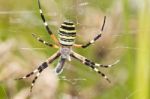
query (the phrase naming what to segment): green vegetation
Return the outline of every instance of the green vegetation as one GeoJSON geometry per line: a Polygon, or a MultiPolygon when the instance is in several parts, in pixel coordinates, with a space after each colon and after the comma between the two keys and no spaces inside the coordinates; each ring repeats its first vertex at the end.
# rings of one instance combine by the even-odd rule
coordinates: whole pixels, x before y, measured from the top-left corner
{"type": "Polygon", "coordinates": [[[42,74],[37,81],[33,89],[32,95],[29,97],[29,88],[33,77],[20,81],[16,81],[13,79],[20,77],[36,68],[38,65],[52,55],[57,49],[47,47],[34,39],[31,34],[34,33],[38,35],[47,41],[52,42],[49,35],[46,31],[41,20],[37,4],[37,0],[28,0],[24,1],[20,0],[0,0],[0,99],[149,99],[150,87],[150,61],[149,63],[150,55],[150,43],[149,39],[150,35],[150,0],[77,0],[41,0],[42,8],[49,25],[56,36],[60,25],[65,19],[71,19],[76,23],[77,33],[76,43],[85,43],[90,40],[98,33],[103,21],[103,18],[106,14],[107,18],[102,38],[93,45],[86,49],[76,48],[72,49],[90,59],[98,63],[109,64],[119,59],[121,59],[119,63],[113,67],[108,69],[98,68],[109,77],[112,83],[110,84],[93,71],[77,61],[72,59],[72,62],[67,62],[65,65],[65,69],[61,75],[57,76],[52,72],[57,63],[57,60],[48,67],[42,74]]]}

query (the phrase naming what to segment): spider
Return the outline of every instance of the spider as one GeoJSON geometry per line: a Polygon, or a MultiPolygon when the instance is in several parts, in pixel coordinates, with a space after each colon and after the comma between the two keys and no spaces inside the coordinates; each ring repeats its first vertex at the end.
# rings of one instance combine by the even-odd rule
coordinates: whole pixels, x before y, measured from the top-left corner
{"type": "Polygon", "coordinates": [[[93,40],[89,41],[88,43],[84,45],[80,44],[75,44],[76,32],[75,28],[75,24],[71,21],[64,21],[61,25],[59,29],[59,33],[58,34],[59,38],[57,39],[48,26],[48,24],[45,19],[43,12],[41,8],[40,0],[38,0],[38,5],[41,17],[42,20],[46,29],[50,36],[54,41],[57,44],[52,44],[45,41],[41,38],[34,34],[31,35],[38,40],[40,42],[50,47],[56,48],[58,49],[59,47],[59,50],[50,57],[44,62],[38,66],[38,68],[26,75],[22,77],[17,79],[18,80],[24,79],[30,77],[32,75],[36,74],[35,78],[33,80],[30,88],[30,92],[32,92],[32,89],[38,77],[39,77],[43,70],[47,68],[49,63],[51,63],[58,58],[59,58],[59,61],[55,69],[55,72],[58,74],[62,72],[64,65],[64,64],[66,61],[67,60],[71,61],[71,57],[76,59],[84,64],[88,67],[89,67],[99,74],[110,83],[110,81],[106,75],[100,71],[97,67],[102,67],[107,68],[111,67],[119,62],[119,60],[118,60],[112,64],[106,65],[96,63],[75,52],[72,49],[73,46],[79,48],[86,48],[88,47],[101,37],[103,29],[105,24],[106,16],[104,18],[103,24],[101,28],[100,33],[96,36],[95,36],[93,40]]]}

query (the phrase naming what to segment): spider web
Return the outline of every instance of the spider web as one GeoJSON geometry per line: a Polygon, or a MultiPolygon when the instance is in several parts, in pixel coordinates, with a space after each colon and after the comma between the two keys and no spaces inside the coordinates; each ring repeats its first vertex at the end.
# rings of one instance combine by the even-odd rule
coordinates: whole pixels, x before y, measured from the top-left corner
{"type": "MultiPolygon", "coordinates": [[[[36,26],[44,27],[40,21],[36,21],[39,19],[32,20],[32,22],[31,19],[34,19],[34,14],[37,14],[38,12],[27,10],[23,11],[2,11],[1,10],[0,15],[4,15],[9,14],[10,16],[13,15],[18,15],[18,14],[22,16],[28,15],[28,17],[23,17],[24,20],[18,21],[17,21],[18,19],[11,21],[14,24],[23,24],[27,25],[28,24],[24,22],[26,21],[25,20],[30,20],[31,22],[30,25],[31,26],[33,27],[36,26]]],[[[88,79],[85,77],[69,78],[66,77],[65,74],[61,74],[63,75],[59,75],[59,80],[72,85],[72,86],[76,86],[79,95],[80,93],[80,89],[81,89],[79,85],[80,82],[85,83],[86,83],[88,79]]],[[[76,25],[78,26],[82,26],[83,29],[89,27],[84,24],[80,23],[80,17],[78,16],[82,16],[83,13],[84,15],[84,10],[91,4],[85,0],[81,1],[76,0],[78,1],[75,7],[73,5],[72,9],[73,8],[77,7],[80,12],[76,12],[78,13],[78,15],[74,17],[76,17],[76,25]]],[[[141,50],[141,51],[143,50],[135,47],[130,46],[116,45],[117,46],[105,48],[105,46],[103,47],[107,50],[122,50],[120,49],[127,50],[141,50]]],[[[46,50],[48,48],[44,47],[21,47],[19,50],[27,51],[28,54],[28,51],[42,50],[46,50]]],[[[131,30],[133,31],[128,31],[128,34],[113,34],[112,37],[114,39],[121,38],[122,36],[124,37],[130,35],[135,35],[131,33],[141,32],[143,31],[131,30]]],[[[3,96],[9,99],[11,96],[8,95],[4,86],[3,85],[4,82],[0,82],[0,88],[2,93],[0,93],[1,94],[3,94],[3,96]]],[[[20,33],[23,31],[14,29],[14,30],[10,28],[9,30],[0,30],[0,33],[2,33],[6,31],[12,33],[20,33]]],[[[128,92],[130,93],[124,98],[126,99],[130,99],[135,93],[139,93],[140,92],[138,89],[132,92],[128,92]]],[[[54,19],[52,22],[49,22],[51,26],[52,25],[58,26],[61,23],[57,23],[54,19]]],[[[45,14],[46,16],[50,15],[55,17],[56,15],[57,17],[57,13],[55,13],[51,14],[47,13],[45,14]]],[[[40,36],[44,38],[48,38],[46,36],[41,34],[40,36]]],[[[98,27],[97,30],[93,31],[93,33],[97,33],[98,31],[98,27]]],[[[64,97],[71,97],[67,94],[65,94],[64,97]]],[[[25,83],[28,85],[29,85],[26,81],[25,83]]],[[[78,38],[80,35],[81,34],[78,34],[78,38]]],[[[118,55],[117,58],[120,58],[118,55]]],[[[79,97],[75,98],[78,99],[78,98],[79,97]]],[[[60,17],[62,17],[61,15],[60,17]]],[[[68,65],[67,63],[66,65],[68,65]]],[[[113,70],[115,70],[114,68],[113,70]]]]}

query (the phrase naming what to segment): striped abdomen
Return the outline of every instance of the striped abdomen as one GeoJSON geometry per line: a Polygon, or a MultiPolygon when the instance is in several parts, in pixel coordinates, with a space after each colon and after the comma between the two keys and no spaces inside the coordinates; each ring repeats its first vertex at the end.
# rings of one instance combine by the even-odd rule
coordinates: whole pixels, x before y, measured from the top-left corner
{"type": "Polygon", "coordinates": [[[59,29],[59,34],[58,32],[59,38],[60,45],[61,44],[65,46],[72,46],[74,44],[76,35],[76,32],[74,23],[69,21],[64,21],[62,25],[61,23],[61,27],[59,29]]]}

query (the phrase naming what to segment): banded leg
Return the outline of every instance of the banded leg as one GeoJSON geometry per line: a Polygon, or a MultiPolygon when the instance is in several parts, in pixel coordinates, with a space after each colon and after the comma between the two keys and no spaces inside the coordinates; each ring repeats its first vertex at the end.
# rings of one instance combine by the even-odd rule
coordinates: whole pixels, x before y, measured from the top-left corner
{"type": "Polygon", "coordinates": [[[33,75],[33,74],[36,74],[35,78],[33,79],[33,81],[32,80],[31,87],[30,87],[30,92],[32,92],[32,89],[37,79],[39,77],[43,70],[48,67],[48,64],[52,63],[56,59],[60,56],[60,53],[59,52],[57,52],[53,55],[48,60],[42,63],[42,64],[36,69],[34,71],[28,74],[26,76],[22,77],[15,80],[21,80],[21,79],[24,79],[33,75]],[[37,74],[36,73],[37,73],[37,74]]]}
{"type": "Polygon", "coordinates": [[[40,75],[42,71],[38,71],[40,72],[38,73],[37,74],[33,80],[30,88],[30,92],[32,92],[33,87],[37,79],[40,75]]]}
{"type": "Polygon", "coordinates": [[[39,68],[39,70],[37,71],[39,71],[36,75],[32,82],[30,89],[30,92],[32,92],[32,89],[37,79],[45,68],[49,66],[47,65],[51,63],[61,55],[59,54],[61,53],[57,52],[46,61],[48,62],[43,63],[43,67],[39,68]]]}
{"type": "Polygon", "coordinates": [[[106,65],[102,64],[95,63],[87,59],[85,59],[85,62],[89,63],[96,67],[98,67],[109,68],[117,64],[120,60],[118,60],[111,64],[106,65]]]}
{"type": "MultiPolygon", "coordinates": [[[[72,52],[71,56],[78,60],[84,64],[88,66],[98,73],[105,79],[110,83],[111,82],[106,75],[99,70],[95,67],[95,63],[91,61],[80,55],[74,52],[72,52]]],[[[100,66],[105,67],[109,67],[111,66],[101,65],[100,66]]]]}
{"type": "Polygon", "coordinates": [[[45,27],[47,31],[50,35],[50,36],[55,42],[55,43],[59,45],[59,43],[56,37],[52,32],[50,28],[49,29],[48,24],[45,19],[43,12],[41,8],[40,0],[38,0],[38,5],[41,17],[45,27]]]}
{"type": "Polygon", "coordinates": [[[100,33],[95,37],[93,37],[95,38],[87,43],[88,44],[82,45],[78,44],[74,44],[75,47],[79,47],[86,48],[92,44],[101,37],[105,24],[106,18],[106,16],[104,16],[104,18],[103,25],[102,25],[100,33]]]}
{"type": "Polygon", "coordinates": [[[32,34],[32,36],[38,40],[40,42],[50,47],[59,48],[57,45],[50,44],[50,43],[45,41],[41,38],[36,35],[37,34],[32,34]]]}
{"type": "Polygon", "coordinates": [[[38,72],[33,80],[31,84],[30,91],[31,93],[32,91],[32,89],[37,79],[40,75],[44,69],[48,67],[48,63],[46,62],[44,62],[40,67],[39,69],[38,67],[38,72]]]}

